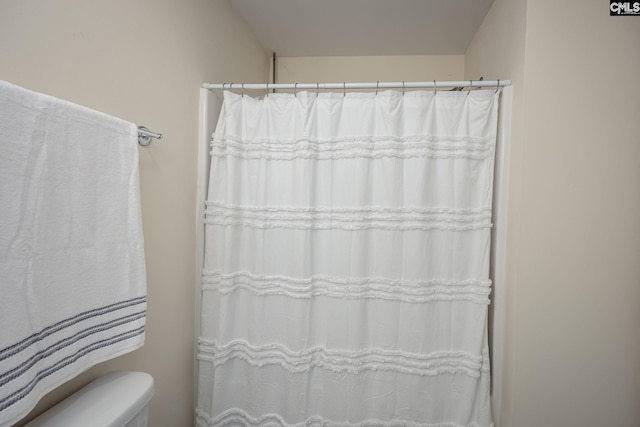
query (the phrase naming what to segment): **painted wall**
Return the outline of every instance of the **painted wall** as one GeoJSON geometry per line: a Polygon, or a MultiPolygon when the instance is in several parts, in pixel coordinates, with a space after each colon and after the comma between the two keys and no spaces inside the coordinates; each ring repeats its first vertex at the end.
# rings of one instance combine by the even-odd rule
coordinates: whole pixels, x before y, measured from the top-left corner
{"type": "Polygon", "coordinates": [[[201,83],[211,81],[268,81],[268,55],[225,1],[197,0],[49,0],[2,0],[0,16],[0,79],[87,106],[148,127],[164,134],[165,139],[140,150],[140,165],[143,219],[148,276],[148,314],[146,344],[142,349],[96,367],[48,395],[35,410],[40,412],[103,372],[114,370],[138,370],[150,372],[156,380],[156,394],[151,404],[150,426],[179,427],[193,425],[193,376],[196,158],[199,91],[201,83]]]}
{"type": "Polygon", "coordinates": [[[424,56],[343,56],[321,57],[281,57],[277,58],[276,78],[278,83],[287,83],[291,82],[308,83],[323,82],[327,83],[342,82],[409,81],[452,80],[459,80],[463,78],[464,72],[464,55],[426,55],[424,56]]]}
{"type": "Polygon", "coordinates": [[[640,213],[640,87],[636,84],[640,71],[640,17],[609,17],[606,4],[595,0],[509,2],[497,0],[466,55],[467,72],[493,68],[498,76],[516,70],[511,77],[519,88],[515,100],[511,185],[507,324],[506,339],[505,404],[502,411],[502,426],[519,427],[558,426],[628,427],[640,425],[640,213]],[[525,49],[516,56],[510,50],[516,45],[525,49]],[[491,51],[506,42],[506,52],[491,51]],[[523,8],[527,23],[521,29],[523,8]]]}

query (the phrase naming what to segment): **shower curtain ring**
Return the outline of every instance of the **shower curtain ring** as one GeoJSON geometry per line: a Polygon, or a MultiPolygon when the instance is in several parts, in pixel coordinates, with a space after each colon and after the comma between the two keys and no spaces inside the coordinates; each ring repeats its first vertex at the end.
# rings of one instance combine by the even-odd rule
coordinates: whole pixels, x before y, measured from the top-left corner
{"type": "Polygon", "coordinates": [[[493,93],[497,93],[500,88],[500,79],[497,80],[497,84],[496,91],[493,93]]]}
{"type": "Polygon", "coordinates": [[[405,83],[403,80],[402,85],[402,94],[404,97],[405,91],[405,83]]]}
{"type": "Polygon", "coordinates": [[[294,85],[294,97],[297,93],[297,83],[298,85],[297,81],[294,85]]]}
{"type": "Polygon", "coordinates": [[[436,80],[432,81],[434,82],[434,95],[437,95],[437,89],[436,80]]]}
{"type": "Polygon", "coordinates": [[[472,86],[472,82],[474,81],[470,80],[470,83],[467,95],[469,95],[471,91],[472,86]]]}
{"type": "Polygon", "coordinates": [[[242,83],[241,90],[241,96],[244,97],[244,85],[246,84],[242,83]]]}
{"type": "Polygon", "coordinates": [[[343,96],[346,96],[346,82],[343,82],[343,96]]]}
{"type": "Polygon", "coordinates": [[[316,94],[319,95],[319,82],[317,82],[317,87],[316,94]]]}
{"type": "Polygon", "coordinates": [[[379,85],[379,81],[377,81],[376,89],[376,93],[374,94],[378,95],[379,85]]]}

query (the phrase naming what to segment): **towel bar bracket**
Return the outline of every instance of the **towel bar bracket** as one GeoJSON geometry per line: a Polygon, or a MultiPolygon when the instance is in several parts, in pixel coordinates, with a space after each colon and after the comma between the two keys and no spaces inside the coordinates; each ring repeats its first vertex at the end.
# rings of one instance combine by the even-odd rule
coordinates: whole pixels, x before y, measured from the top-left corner
{"type": "Polygon", "coordinates": [[[150,131],[149,129],[143,126],[138,126],[138,141],[139,145],[143,146],[147,146],[151,144],[152,138],[160,139],[164,138],[162,134],[150,131]]]}

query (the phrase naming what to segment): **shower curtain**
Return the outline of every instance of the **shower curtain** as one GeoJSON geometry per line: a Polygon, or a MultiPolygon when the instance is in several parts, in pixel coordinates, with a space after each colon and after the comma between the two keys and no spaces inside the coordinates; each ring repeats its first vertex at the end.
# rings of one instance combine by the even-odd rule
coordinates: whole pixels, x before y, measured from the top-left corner
{"type": "Polygon", "coordinates": [[[322,93],[270,94],[261,99],[227,92],[212,143],[210,179],[205,221],[205,254],[201,301],[201,331],[198,343],[198,388],[196,418],[198,426],[372,426],[491,427],[487,318],[490,291],[489,264],[493,169],[499,93],[493,89],[466,92],[432,91],[361,93],[322,93]]]}

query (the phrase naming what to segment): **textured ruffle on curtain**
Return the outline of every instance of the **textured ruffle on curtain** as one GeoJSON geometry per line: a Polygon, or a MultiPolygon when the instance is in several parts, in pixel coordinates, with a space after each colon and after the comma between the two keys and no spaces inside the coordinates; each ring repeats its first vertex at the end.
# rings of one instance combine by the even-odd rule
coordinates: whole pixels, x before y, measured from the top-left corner
{"type": "Polygon", "coordinates": [[[375,426],[491,427],[487,318],[490,291],[489,266],[493,170],[499,96],[493,89],[469,92],[417,92],[271,94],[262,100],[227,92],[212,144],[209,193],[206,209],[206,239],[198,360],[197,425],[202,426],[375,426]]]}

